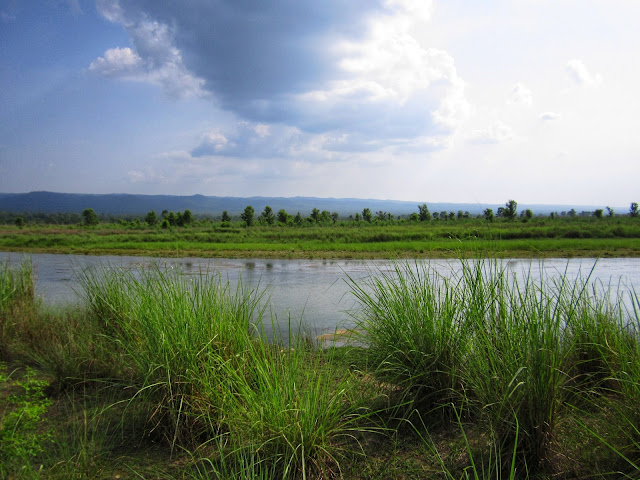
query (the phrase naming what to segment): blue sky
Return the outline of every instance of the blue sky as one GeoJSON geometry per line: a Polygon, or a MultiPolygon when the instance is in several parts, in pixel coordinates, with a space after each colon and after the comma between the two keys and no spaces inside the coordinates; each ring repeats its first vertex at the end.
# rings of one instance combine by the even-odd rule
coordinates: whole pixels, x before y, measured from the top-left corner
{"type": "Polygon", "coordinates": [[[0,0],[0,192],[50,191],[88,193],[198,194],[222,196],[302,196],[375,198],[433,202],[503,202],[512,197],[522,203],[555,203],[626,206],[640,198],[640,137],[635,127],[640,109],[639,3],[635,0],[533,0],[472,2],[459,0],[270,0],[186,0],[179,2],[152,0],[0,0]]]}

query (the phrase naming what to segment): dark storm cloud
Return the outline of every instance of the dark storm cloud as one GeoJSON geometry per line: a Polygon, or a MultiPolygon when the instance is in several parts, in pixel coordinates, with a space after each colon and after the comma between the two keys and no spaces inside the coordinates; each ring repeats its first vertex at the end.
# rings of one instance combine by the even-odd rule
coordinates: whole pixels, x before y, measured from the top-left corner
{"type": "MultiPolygon", "coordinates": [[[[335,80],[339,73],[336,69],[336,61],[328,47],[334,38],[359,39],[366,31],[364,20],[382,7],[372,0],[329,0],[317,1],[283,0],[275,1],[253,0],[188,0],[177,3],[152,0],[134,0],[120,3],[125,18],[139,25],[143,20],[154,20],[171,28],[176,47],[182,52],[184,63],[191,72],[205,80],[207,89],[214,93],[223,108],[238,112],[248,119],[273,121],[288,115],[280,106],[279,97],[300,93],[319,87],[329,79],[335,80]]],[[[154,41],[146,41],[144,36],[135,37],[135,27],[133,27],[136,48],[141,56],[150,56],[162,61],[163,48],[155,49],[154,41]]]]}
{"type": "Polygon", "coordinates": [[[97,0],[98,8],[105,17],[122,25],[131,39],[131,47],[109,49],[89,66],[89,70],[100,75],[158,84],[172,97],[209,96],[223,109],[234,114],[239,122],[236,126],[223,125],[204,133],[202,140],[189,152],[195,157],[223,155],[235,157],[283,157],[320,149],[326,152],[367,152],[400,145],[427,136],[443,137],[451,133],[461,112],[465,110],[464,83],[457,75],[454,61],[446,52],[422,46],[411,33],[429,21],[429,4],[404,0],[274,0],[188,0],[178,3],[153,0],[97,0]],[[270,134],[259,134],[253,129],[261,125],[270,126],[270,134]]]}

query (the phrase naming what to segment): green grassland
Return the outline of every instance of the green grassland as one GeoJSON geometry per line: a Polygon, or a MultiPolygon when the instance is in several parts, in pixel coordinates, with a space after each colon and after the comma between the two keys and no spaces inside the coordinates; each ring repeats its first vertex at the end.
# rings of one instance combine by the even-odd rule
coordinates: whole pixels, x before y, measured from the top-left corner
{"type": "Polygon", "coordinates": [[[519,479],[638,478],[640,471],[640,301],[637,291],[610,291],[586,279],[514,279],[497,259],[477,258],[474,262],[464,260],[447,276],[410,262],[398,262],[394,271],[382,271],[365,281],[348,280],[359,307],[353,314],[357,327],[347,338],[349,345],[340,348],[299,335],[266,339],[263,326],[271,321],[259,301],[267,292],[243,286],[232,287],[216,273],[185,276],[175,269],[147,268],[138,271],[100,268],[81,272],[83,304],[51,310],[34,299],[34,279],[29,261],[17,267],[0,264],[0,479],[138,478],[149,479],[519,479]]]}
{"type": "Polygon", "coordinates": [[[149,227],[140,222],[86,226],[28,225],[24,227],[0,226],[0,250],[59,253],[167,256],[317,258],[393,258],[452,257],[481,250],[503,257],[599,257],[603,256],[626,257],[640,256],[640,219],[626,216],[598,218],[588,217],[561,218],[535,217],[526,221],[505,221],[499,218],[492,222],[474,218],[459,220],[413,222],[406,220],[365,222],[345,221],[327,224],[305,222],[302,226],[286,225],[255,225],[248,228],[239,222],[224,224],[208,221],[196,221],[187,227],[149,227]]]}

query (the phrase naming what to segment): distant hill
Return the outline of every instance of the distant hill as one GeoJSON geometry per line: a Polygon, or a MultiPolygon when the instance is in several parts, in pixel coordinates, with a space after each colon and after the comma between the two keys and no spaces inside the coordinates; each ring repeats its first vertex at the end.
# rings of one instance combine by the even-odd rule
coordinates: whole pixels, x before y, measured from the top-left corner
{"type": "MultiPolygon", "coordinates": [[[[380,210],[396,215],[407,215],[418,210],[417,205],[426,203],[431,211],[468,211],[474,215],[480,213],[486,208],[492,208],[495,213],[502,204],[456,203],[443,203],[420,201],[413,202],[375,199],[297,197],[221,197],[197,195],[189,196],[121,194],[71,194],[40,191],[36,192],[13,194],[0,194],[0,211],[15,213],[35,212],[50,213],[80,213],[87,208],[93,208],[98,214],[113,215],[143,215],[152,210],[159,214],[162,210],[181,211],[188,209],[193,213],[219,216],[225,209],[232,216],[238,216],[247,205],[252,205],[258,214],[268,205],[276,212],[282,208],[292,215],[298,212],[307,217],[314,208],[336,212],[343,216],[353,215],[368,207],[374,214],[380,210]]],[[[566,205],[535,205],[518,204],[518,211],[529,208],[536,214],[547,214],[553,211],[567,211],[573,208],[578,212],[591,211],[604,206],[566,205]]],[[[618,213],[622,213],[624,209],[615,208],[618,213]]]]}

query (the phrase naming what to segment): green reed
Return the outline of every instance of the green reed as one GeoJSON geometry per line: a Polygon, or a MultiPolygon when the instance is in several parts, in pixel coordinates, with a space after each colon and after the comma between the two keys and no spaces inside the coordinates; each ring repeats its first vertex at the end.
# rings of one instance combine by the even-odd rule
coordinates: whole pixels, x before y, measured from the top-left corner
{"type": "Polygon", "coordinates": [[[202,414],[217,416],[221,405],[222,388],[219,371],[228,361],[242,368],[243,352],[251,338],[250,329],[254,313],[260,314],[259,308],[260,292],[245,287],[240,283],[234,288],[218,275],[205,272],[199,275],[184,275],[176,269],[163,269],[156,265],[147,270],[91,270],[83,272],[80,277],[86,302],[94,319],[101,324],[107,337],[113,338],[138,389],[136,396],[149,404],[153,428],[160,427],[172,444],[183,443],[206,427],[202,422],[202,414]]]}
{"type": "Polygon", "coordinates": [[[13,266],[7,261],[0,263],[0,360],[6,360],[10,355],[10,348],[15,339],[16,331],[20,324],[20,318],[29,314],[33,311],[34,303],[35,278],[32,272],[31,260],[25,259],[19,266],[13,266]]]}
{"type": "Polygon", "coordinates": [[[494,451],[507,452],[503,467],[508,470],[514,467],[512,452],[516,449],[519,469],[533,472],[547,470],[558,414],[578,395],[591,392],[600,379],[610,376],[609,359],[606,342],[620,327],[621,305],[589,288],[589,276],[572,280],[566,274],[553,281],[524,271],[520,276],[510,275],[501,262],[479,259],[474,261],[464,260],[444,278],[428,263],[398,264],[392,272],[380,271],[362,284],[351,281],[353,291],[362,308],[356,318],[363,343],[381,381],[389,383],[401,402],[409,400],[422,416],[439,407],[446,412],[454,411],[486,426],[490,434],[494,451]]]}
{"type": "Polygon", "coordinates": [[[348,372],[340,371],[311,342],[291,339],[286,346],[276,338],[268,343],[262,324],[264,308],[261,301],[264,292],[246,287],[240,281],[235,288],[217,274],[185,275],[178,270],[155,266],[148,270],[101,270],[83,272],[81,276],[85,299],[92,317],[103,329],[105,337],[115,339],[114,363],[120,355],[135,388],[130,405],[146,405],[150,430],[161,432],[171,445],[203,453],[215,445],[222,449],[214,454],[219,460],[207,462],[217,469],[244,469],[248,457],[259,463],[250,467],[256,471],[275,472],[283,478],[303,477],[312,472],[332,471],[338,469],[343,452],[352,450],[358,420],[362,419],[361,405],[352,399],[354,384],[348,372]]]}

